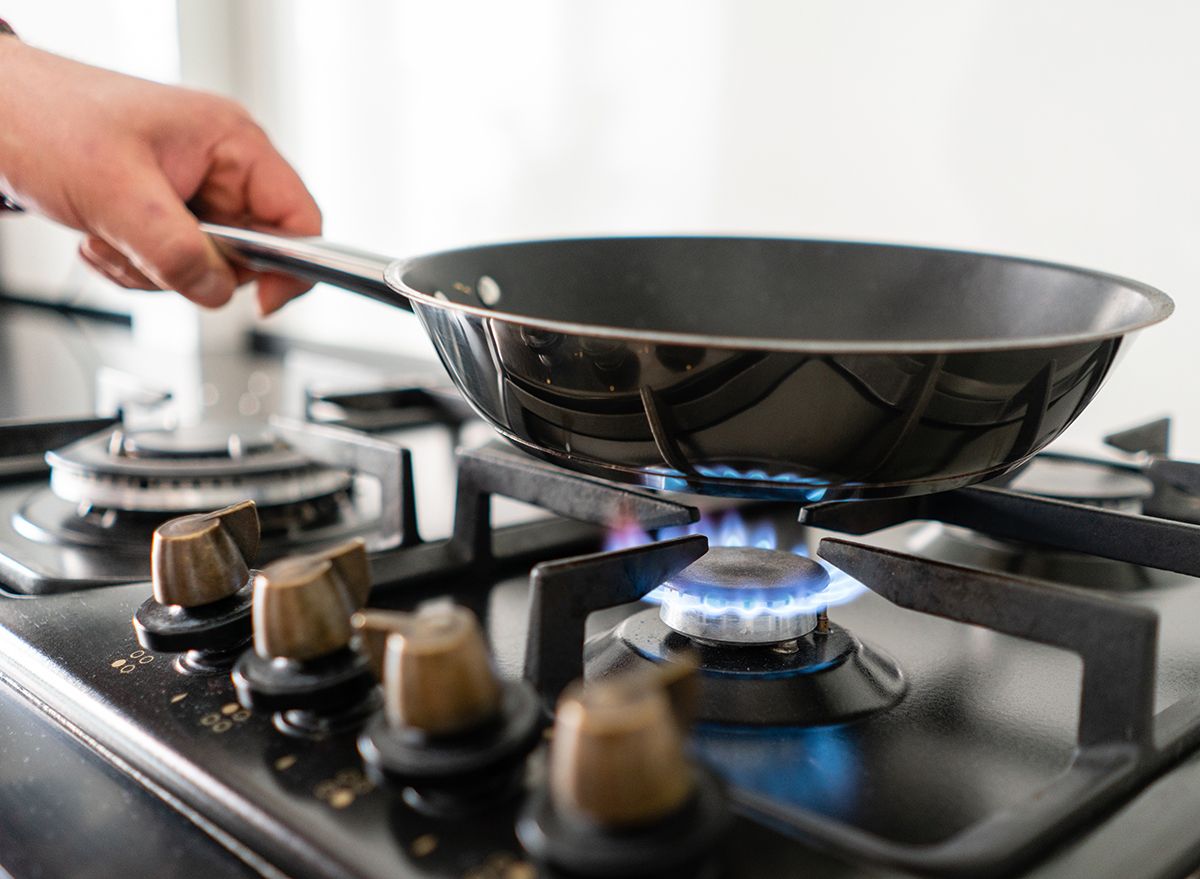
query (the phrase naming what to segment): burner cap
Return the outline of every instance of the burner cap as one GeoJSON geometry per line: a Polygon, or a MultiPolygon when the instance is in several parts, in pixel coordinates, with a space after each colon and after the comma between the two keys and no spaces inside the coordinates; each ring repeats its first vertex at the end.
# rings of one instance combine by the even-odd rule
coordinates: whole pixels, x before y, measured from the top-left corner
{"type": "Polygon", "coordinates": [[[1099,462],[1075,460],[1044,455],[1036,458],[1010,482],[1008,488],[1042,497],[1117,509],[1139,509],[1140,503],[1154,493],[1154,484],[1143,475],[1099,462]]]}
{"type": "Polygon", "coordinates": [[[801,637],[815,628],[820,604],[811,597],[828,587],[829,575],[819,563],[786,551],[746,547],[718,547],[711,547],[704,556],[661,587],[661,619],[673,630],[701,642],[750,646],[778,643],[801,637]]]}
{"type": "Polygon", "coordinates": [[[276,439],[264,426],[211,424],[166,431],[144,431],[127,434],[120,430],[93,435],[45,455],[51,467],[50,488],[56,496],[69,502],[104,509],[162,513],[178,513],[210,510],[252,499],[260,508],[299,503],[333,495],[350,487],[351,473],[315,462],[276,439]]]}
{"type": "Polygon", "coordinates": [[[121,438],[120,452],[125,455],[140,458],[237,458],[270,450],[278,441],[264,426],[237,426],[213,423],[201,425],[183,430],[155,430],[124,434],[121,438]]]}

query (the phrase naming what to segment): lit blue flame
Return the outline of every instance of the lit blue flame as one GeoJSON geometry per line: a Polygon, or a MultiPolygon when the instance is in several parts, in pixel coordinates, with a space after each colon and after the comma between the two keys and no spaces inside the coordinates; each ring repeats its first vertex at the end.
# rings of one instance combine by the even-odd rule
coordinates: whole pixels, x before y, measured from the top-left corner
{"type": "MultiPolygon", "coordinates": [[[[787,616],[811,613],[822,608],[851,602],[867,591],[867,587],[819,557],[813,559],[829,573],[830,583],[820,592],[804,595],[792,595],[774,602],[765,602],[742,599],[737,601],[714,595],[685,597],[665,584],[651,591],[643,600],[660,604],[669,589],[673,600],[698,603],[702,601],[717,613],[728,611],[751,616],[766,612],[787,616]]],[[[778,549],[776,531],[769,520],[747,524],[737,510],[731,510],[717,518],[703,514],[698,522],[687,525],[665,528],[659,532],[659,539],[669,539],[690,534],[704,534],[712,546],[751,546],[766,549],[778,549]]],[[[644,545],[653,541],[650,535],[635,525],[610,530],[603,547],[608,551],[644,545]]],[[[791,548],[793,554],[809,558],[808,548],[802,542],[791,548]]]]}
{"type": "MultiPolygon", "coordinates": [[[[771,483],[797,487],[805,499],[810,502],[820,501],[826,493],[825,481],[790,473],[770,475],[760,469],[741,471],[727,465],[705,466],[701,465],[694,468],[698,474],[707,478],[771,483]],[[812,486],[805,490],[802,486],[812,486]]],[[[688,491],[688,481],[684,474],[677,470],[658,468],[654,470],[656,481],[647,483],[650,487],[668,491],[688,491]]]]}

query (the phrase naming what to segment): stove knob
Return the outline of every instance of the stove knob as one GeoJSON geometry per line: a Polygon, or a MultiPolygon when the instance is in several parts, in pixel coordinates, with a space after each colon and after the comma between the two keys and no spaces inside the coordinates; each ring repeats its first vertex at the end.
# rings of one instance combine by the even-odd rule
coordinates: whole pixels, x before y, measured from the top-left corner
{"type": "Polygon", "coordinates": [[[474,615],[465,608],[449,604],[431,605],[405,620],[387,637],[384,665],[384,704],[387,721],[392,727],[418,730],[427,736],[447,736],[465,732],[497,717],[500,712],[502,697],[501,685],[494,674],[482,632],[474,615]]]}
{"type": "Polygon", "coordinates": [[[382,681],[383,675],[384,657],[388,635],[412,615],[405,611],[370,608],[363,608],[352,615],[350,621],[351,627],[359,639],[359,648],[367,657],[377,680],[382,681]]]}
{"type": "Polygon", "coordinates": [[[684,748],[684,733],[674,717],[666,689],[620,681],[611,681],[589,687],[577,686],[567,692],[558,704],[549,759],[549,793],[554,806],[563,813],[572,814],[605,827],[616,828],[648,824],[675,813],[689,798],[693,790],[692,772],[684,748]]]}
{"type": "Polygon", "coordinates": [[[171,520],[154,531],[151,560],[154,597],[160,604],[193,607],[204,605],[229,597],[245,586],[250,578],[249,565],[257,554],[260,540],[260,525],[254,501],[246,501],[213,513],[185,516],[171,520]]]}
{"type": "Polygon", "coordinates": [[[277,712],[276,725],[290,733],[320,735],[360,724],[376,705],[375,679],[366,656],[351,648],[351,615],[366,602],[371,588],[370,569],[363,540],[356,538],[325,551],[282,559],[268,565],[255,577],[253,597],[253,649],[245,652],[233,668],[233,680],[240,702],[247,708],[277,712]]]}
{"type": "Polygon", "coordinates": [[[475,616],[467,609],[448,602],[434,602],[414,613],[367,608],[352,615],[351,626],[361,637],[360,648],[366,653],[379,680],[383,681],[386,718],[393,727],[418,730],[425,735],[445,735],[463,732],[499,715],[502,705],[502,686],[492,670],[485,639],[475,616]]]}
{"type": "Polygon", "coordinates": [[[208,672],[227,669],[251,637],[251,572],[249,566],[257,553],[260,539],[259,521],[254,502],[247,501],[213,513],[186,516],[173,519],[156,529],[153,538],[151,561],[153,596],[141,605],[134,616],[134,626],[139,642],[148,650],[186,654],[176,662],[182,671],[208,672]]]}
{"type": "Polygon", "coordinates": [[[358,742],[370,775],[379,783],[406,787],[405,799],[418,810],[442,815],[481,809],[519,790],[525,757],[539,741],[544,723],[540,702],[531,685],[524,681],[500,681],[493,671],[483,632],[471,610],[446,602],[434,602],[414,613],[390,615],[383,664],[384,711],[370,722],[358,742]]]}
{"type": "Polygon", "coordinates": [[[263,659],[284,658],[299,661],[313,660],[347,647],[351,637],[350,616],[365,604],[371,588],[369,564],[362,539],[354,539],[325,552],[284,558],[265,567],[255,579],[253,620],[255,650],[263,659]]]}
{"type": "Polygon", "coordinates": [[[573,684],[559,700],[550,747],[546,788],[533,794],[516,825],[519,839],[534,858],[574,875],[619,876],[689,875],[701,869],[728,828],[729,816],[722,784],[712,773],[687,758],[684,728],[676,714],[666,678],[657,670],[573,684]]]}

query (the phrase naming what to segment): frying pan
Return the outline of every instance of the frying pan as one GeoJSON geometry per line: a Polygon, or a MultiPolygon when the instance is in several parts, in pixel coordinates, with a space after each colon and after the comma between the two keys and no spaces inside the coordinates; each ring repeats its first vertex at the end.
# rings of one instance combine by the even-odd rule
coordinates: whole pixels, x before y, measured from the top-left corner
{"type": "Polygon", "coordinates": [[[976,253],[862,243],[756,238],[666,237],[551,240],[472,247],[398,261],[343,248],[320,239],[289,239],[208,224],[205,229],[231,257],[246,265],[337,285],[416,312],[455,383],[478,413],[518,447],[566,467],[616,480],[702,494],[808,501],[901,496],[939,491],[989,479],[1016,468],[1062,432],[1095,395],[1130,333],[1167,318],[1173,302],[1155,288],[1107,274],[1043,262],[976,253]]]}

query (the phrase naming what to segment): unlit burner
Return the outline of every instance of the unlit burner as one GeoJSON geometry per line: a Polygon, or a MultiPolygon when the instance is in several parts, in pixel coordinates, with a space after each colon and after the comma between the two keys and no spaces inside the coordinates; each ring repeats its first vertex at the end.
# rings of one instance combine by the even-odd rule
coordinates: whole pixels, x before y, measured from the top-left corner
{"type": "Polygon", "coordinates": [[[661,599],[660,618],[673,630],[702,643],[749,646],[775,644],[800,638],[816,628],[822,603],[815,597],[829,585],[829,575],[819,563],[789,552],[751,547],[729,547],[717,546],[660,588],[661,599]]]}
{"type": "Polygon", "coordinates": [[[319,464],[290,448],[264,427],[212,424],[168,431],[114,432],[90,436],[45,456],[51,465],[51,490],[60,498],[80,505],[127,511],[179,513],[223,507],[248,499],[263,507],[303,503],[349,489],[352,477],[348,471],[319,464]]]}

